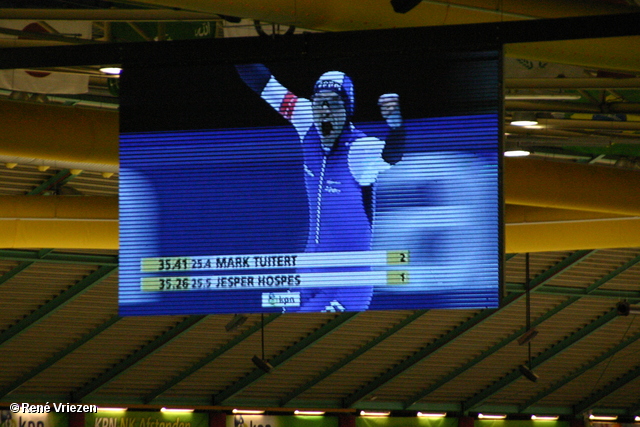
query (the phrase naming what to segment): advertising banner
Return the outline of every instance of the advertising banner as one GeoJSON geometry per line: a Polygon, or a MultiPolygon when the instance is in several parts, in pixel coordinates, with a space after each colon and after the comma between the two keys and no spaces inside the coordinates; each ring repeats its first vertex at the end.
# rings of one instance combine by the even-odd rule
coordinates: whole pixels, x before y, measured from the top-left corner
{"type": "Polygon", "coordinates": [[[136,412],[126,411],[120,412],[100,411],[96,413],[89,413],[85,415],[85,423],[86,427],[208,427],[208,415],[203,413],[192,413],[182,412],[178,413],[166,412],[136,412]]]}
{"type": "Polygon", "coordinates": [[[535,420],[488,420],[475,420],[474,427],[570,427],[571,422],[565,421],[543,419],[535,420]]]}
{"type": "Polygon", "coordinates": [[[458,418],[437,418],[415,417],[356,417],[356,427],[458,427],[458,418]]]}
{"type": "Polygon", "coordinates": [[[337,417],[319,416],[284,416],[262,415],[248,415],[236,414],[227,417],[227,427],[338,427],[338,421],[337,417]]]}
{"type": "Polygon", "coordinates": [[[68,413],[58,413],[54,412],[44,413],[31,413],[15,412],[8,410],[0,410],[0,427],[68,427],[68,413]]]}

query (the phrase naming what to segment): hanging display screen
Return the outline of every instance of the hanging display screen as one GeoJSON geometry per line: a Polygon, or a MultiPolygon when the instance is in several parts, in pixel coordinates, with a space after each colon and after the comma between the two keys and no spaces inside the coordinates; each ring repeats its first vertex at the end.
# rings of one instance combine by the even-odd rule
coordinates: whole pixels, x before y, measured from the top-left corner
{"type": "MultiPolygon", "coordinates": [[[[121,81],[120,258],[120,315],[349,311],[407,309],[498,307],[501,278],[500,167],[500,56],[497,50],[464,52],[385,53],[362,55],[257,55],[255,50],[246,60],[216,58],[209,44],[192,56],[199,60],[125,66],[121,81]]],[[[323,34],[306,40],[321,44],[323,34]]],[[[235,46],[244,47],[245,40],[234,40],[235,46]]],[[[246,39],[248,52],[254,42],[246,39]]]]}

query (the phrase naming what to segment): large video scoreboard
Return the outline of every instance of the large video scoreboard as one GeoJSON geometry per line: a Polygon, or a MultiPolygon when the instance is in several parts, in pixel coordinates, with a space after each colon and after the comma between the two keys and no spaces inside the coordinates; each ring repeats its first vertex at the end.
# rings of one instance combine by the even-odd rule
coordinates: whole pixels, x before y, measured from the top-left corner
{"type": "Polygon", "coordinates": [[[193,43],[179,59],[157,58],[155,62],[130,61],[121,77],[120,261],[120,315],[343,311],[498,307],[501,281],[500,107],[500,50],[379,49],[372,45],[364,52],[348,48],[352,40],[362,45],[372,33],[347,33],[333,55],[324,40],[332,35],[316,34],[269,40],[254,38],[193,43]]]}

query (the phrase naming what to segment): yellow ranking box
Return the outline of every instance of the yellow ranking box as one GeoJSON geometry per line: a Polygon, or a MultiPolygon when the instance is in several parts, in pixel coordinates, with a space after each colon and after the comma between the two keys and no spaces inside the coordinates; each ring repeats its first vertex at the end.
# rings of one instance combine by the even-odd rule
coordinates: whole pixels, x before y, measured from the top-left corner
{"type": "Polygon", "coordinates": [[[409,271],[400,270],[387,271],[387,285],[404,285],[409,284],[409,271]]]}
{"type": "Polygon", "coordinates": [[[387,265],[405,265],[409,264],[409,250],[400,250],[398,251],[387,251],[387,265]]]}

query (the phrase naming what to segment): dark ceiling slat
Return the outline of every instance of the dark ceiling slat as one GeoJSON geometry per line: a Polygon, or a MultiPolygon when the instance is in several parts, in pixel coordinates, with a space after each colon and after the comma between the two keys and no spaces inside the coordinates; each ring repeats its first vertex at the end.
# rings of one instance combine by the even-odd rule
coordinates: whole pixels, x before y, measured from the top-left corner
{"type": "MultiPolygon", "coordinates": [[[[404,409],[411,409],[411,407],[441,387],[449,383],[457,377],[471,369],[479,363],[514,341],[524,334],[528,328],[522,327],[510,335],[488,349],[484,351],[479,355],[442,378],[435,383],[414,395],[403,404],[404,409]]],[[[563,302],[540,317],[531,322],[531,327],[535,327],[552,317],[578,300],[577,298],[563,302]]]]}
{"type": "Polygon", "coordinates": [[[592,361],[579,368],[574,372],[544,390],[525,402],[524,404],[519,407],[519,412],[523,413],[530,407],[539,401],[550,395],[565,385],[577,378],[584,373],[600,364],[628,346],[636,342],[640,337],[640,332],[610,349],[592,361]]]}
{"type": "MultiPolygon", "coordinates": [[[[270,363],[275,369],[308,347],[316,343],[325,336],[349,321],[360,313],[354,312],[347,312],[339,315],[293,345],[271,360],[270,363]]],[[[252,372],[223,391],[214,396],[212,400],[214,405],[220,405],[254,383],[267,373],[261,369],[255,368],[252,372]]]]}
{"type": "Polygon", "coordinates": [[[530,291],[537,291],[539,287],[545,284],[550,280],[567,270],[573,267],[579,263],[597,252],[594,250],[580,250],[575,252],[531,280],[530,287],[530,291]]]}
{"type": "Polygon", "coordinates": [[[22,385],[50,367],[54,364],[74,351],[122,319],[120,316],[114,316],[64,349],[55,354],[39,365],[23,375],[5,387],[0,390],[0,399],[17,389],[22,385]]]}
{"type": "MultiPolygon", "coordinates": [[[[526,331],[526,326],[517,331],[482,353],[473,359],[442,378],[432,385],[421,391],[412,397],[404,403],[404,407],[408,409],[419,401],[454,379],[463,373],[471,369],[476,365],[494,353],[517,339],[526,331]]],[[[632,259],[608,274],[597,280],[587,288],[578,290],[580,295],[587,296],[597,291],[598,288],[630,268],[640,261],[640,256],[632,259]]],[[[582,297],[572,297],[552,309],[537,319],[532,322],[531,327],[536,327],[556,314],[564,309],[580,300],[582,297]]],[[[544,293],[546,286],[542,286],[535,289],[535,293],[544,293]]],[[[527,405],[531,407],[532,403],[527,405]]]]}
{"type": "Polygon", "coordinates": [[[390,369],[360,389],[343,399],[343,406],[347,408],[353,405],[378,389],[388,382],[395,378],[440,349],[454,341],[455,339],[471,330],[476,326],[494,315],[497,310],[490,310],[486,309],[481,311],[466,321],[456,327],[441,337],[419,350],[399,364],[390,369]]]}
{"type": "Polygon", "coordinates": [[[595,405],[599,402],[626,385],[630,382],[635,380],[640,377],[640,366],[638,366],[631,370],[621,377],[609,384],[601,390],[591,395],[576,405],[574,410],[576,414],[583,413],[595,405]]]}
{"type": "Polygon", "coordinates": [[[71,398],[73,402],[79,402],[105,385],[116,378],[127,370],[158,350],[170,342],[181,334],[185,332],[207,317],[200,314],[200,316],[191,316],[182,321],[125,359],[72,394],[71,398]]]}
{"type": "Polygon", "coordinates": [[[325,370],[309,381],[288,394],[280,400],[280,406],[284,406],[289,402],[315,385],[328,377],[357,358],[406,326],[412,323],[425,314],[429,310],[422,310],[412,313],[400,322],[368,342],[355,351],[338,362],[325,370]]]}
{"type": "MultiPolygon", "coordinates": [[[[585,327],[577,331],[567,338],[559,342],[532,360],[530,365],[532,369],[551,359],[571,346],[608,323],[618,317],[618,312],[614,309],[595,320],[585,327]]],[[[517,368],[501,379],[464,402],[463,407],[465,411],[471,410],[485,401],[493,395],[522,377],[521,371],[517,368]]]]}
{"type": "Polygon", "coordinates": [[[118,268],[114,266],[102,266],[85,278],[81,280],[58,296],[43,305],[1,333],[0,334],[0,347],[32,326],[41,321],[92,287],[105,279],[118,268]]]}
{"type": "MultiPolygon", "coordinates": [[[[471,319],[455,328],[447,334],[408,357],[408,358],[360,389],[345,398],[342,404],[346,407],[350,407],[401,374],[462,335],[493,316],[497,312],[504,309],[524,296],[524,294],[507,296],[498,310],[485,310],[479,313],[471,319]]],[[[596,252],[591,250],[581,250],[573,253],[555,265],[536,277],[531,282],[530,287],[532,291],[543,285],[549,280],[565,271],[596,252]]]]}
{"type": "MultiPolygon", "coordinates": [[[[611,280],[639,263],[640,263],[640,255],[629,260],[606,275],[597,280],[585,289],[549,286],[545,286],[536,290],[537,293],[546,293],[559,295],[576,296],[599,296],[620,299],[621,297],[634,298],[640,298],[640,292],[611,290],[602,291],[597,289],[611,280]]],[[[524,285],[516,284],[507,284],[507,289],[514,289],[518,288],[518,291],[524,291],[524,285]]]]}
{"type": "Polygon", "coordinates": [[[224,353],[230,350],[253,334],[259,331],[262,327],[267,325],[282,315],[281,313],[275,313],[264,318],[264,322],[257,322],[257,323],[205,357],[172,379],[150,393],[143,398],[143,402],[149,404],[159,396],[167,391],[202,368],[215,360],[224,353]]]}
{"type": "Polygon", "coordinates": [[[595,282],[584,290],[584,294],[589,294],[597,290],[601,286],[634,266],[640,262],[640,255],[631,259],[619,267],[615,269],[610,273],[604,276],[599,280],[595,282]]]}
{"type": "Polygon", "coordinates": [[[72,254],[67,254],[49,253],[45,256],[42,256],[40,251],[17,250],[11,249],[0,249],[0,259],[14,261],[39,262],[88,265],[118,266],[118,257],[106,255],[72,254]]]}
{"type": "MultiPolygon", "coordinates": [[[[35,263],[35,261],[25,261],[20,263],[20,264],[1,276],[0,277],[0,285],[1,285],[17,275],[35,263]]],[[[53,249],[43,249],[37,252],[37,258],[41,259],[45,257],[53,251],[53,249]]]]}
{"type": "MultiPolygon", "coordinates": [[[[595,298],[621,300],[621,298],[628,299],[640,299],[640,291],[610,289],[602,290],[595,290],[585,294],[585,289],[579,288],[572,288],[564,286],[546,286],[536,291],[537,294],[542,294],[560,296],[583,298],[595,298]]],[[[509,283],[505,285],[508,293],[521,293],[525,292],[525,287],[523,284],[513,283],[509,283]]]]}
{"type": "Polygon", "coordinates": [[[35,263],[33,262],[23,262],[18,265],[6,273],[1,276],[0,277],[0,285],[4,284],[5,283],[9,280],[17,275],[35,263]]]}

